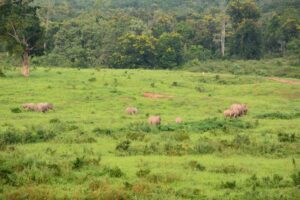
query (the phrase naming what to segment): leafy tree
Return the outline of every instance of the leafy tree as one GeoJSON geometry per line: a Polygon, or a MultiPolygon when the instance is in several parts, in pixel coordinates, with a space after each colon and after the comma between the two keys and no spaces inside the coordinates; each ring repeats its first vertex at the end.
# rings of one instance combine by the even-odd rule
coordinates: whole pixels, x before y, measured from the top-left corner
{"type": "Polygon", "coordinates": [[[23,65],[22,72],[23,76],[28,77],[29,75],[30,55],[42,55],[42,48],[43,44],[42,40],[44,32],[42,27],[40,25],[40,21],[36,13],[38,7],[31,6],[30,3],[32,1],[20,0],[5,0],[0,6],[0,39],[5,42],[5,49],[9,51],[12,54],[18,55],[22,56],[23,65]]]}
{"type": "Polygon", "coordinates": [[[228,12],[231,18],[235,32],[232,38],[231,45],[231,54],[236,55],[242,58],[247,59],[260,59],[262,51],[261,50],[261,30],[258,24],[258,19],[260,15],[259,9],[253,0],[246,0],[245,2],[240,0],[232,0],[229,5],[228,12]]]}
{"type": "Polygon", "coordinates": [[[174,29],[175,20],[171,14],[168,14],[161,11],[156,11],[154,14],[154,16],[152,22],[151,29],[153,33],[154,37],[158,37],[164,33],[167,32],[172,32],[174,29]]]}
{"type": "Polygon", "coordinates": [[[240,24],[233,37],[231,46],[231,50],[233,54],[245,59],[259,59],[261,56],[261,42],[262,44],[261,37],[261,32],[260,28],[256,22],[252,20],[246,19],[248,20],[245,20],[241,23],[240,24]]]}
{"type": "Polygon", "coordinates": [[[183,46],[182,37],[180,34],[172,32],[173,33],[163,33],[160,37],[157,42],[156,52],[157,58],[157,65],[162,68],[173,68],[180,65],[182,63],[183,59],[183,46]]]}
{"type": "Polygon", "coordinates": [[[227,12],[230,16],[233,24],[235,28],[238,28],[238,26],[243,20],[247,19],[258,20],[260,16],[260,12],[257,6],[254,1],[255,0],[248,0],[244,1],[240,0],[231,0],[228,7],[227,12]]]}
{"type": "Polygon", "coordinates": [[[149,36],[144,34],[140,35],[132,34],[127,34],[124,36],[119,38],[119,44],[115,53],[112,54],[110,61],[111,66],[118,68],[131,68],[144,67],[148,66],[152,67],[154,66],[154,62],[155,56],[154,57],[155,45],[155,39],[149,36]]]}

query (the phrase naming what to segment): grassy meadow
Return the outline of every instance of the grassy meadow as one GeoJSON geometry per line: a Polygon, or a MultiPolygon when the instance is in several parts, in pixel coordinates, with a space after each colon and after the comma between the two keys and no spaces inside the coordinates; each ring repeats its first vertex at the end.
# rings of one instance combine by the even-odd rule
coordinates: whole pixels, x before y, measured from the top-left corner
{"type": "Polygon", "coordinates": [[[274,81],[262,76],[218,74],[177,71],[122,70],[100,69],[39,68],[34,68],[29,79],[21,77],[18,71],[5,71],[6,77],[0,77],[0,199],[18,200],[22,199],[105,199],[134,199],[138,200],[155,199],[229,199],[258,200],[280,199],[295,200],[300,198],[300,83],[292,81],[285,83],[274,81]],[[234,103],[246,103],[249,107],[248,115],[238,119],[225,119],[222,112],[234,103]],[[21,107],[22,103],[50,102],[54,104],[56,110],[46,113],[25,112],[21,107]],[[150,115],[160,115],[163,123],[158,127],[149,126],[146,121],[150,115]],[[125,113],[125,109],[131,105],[139,109],[139,115],[130,116],[125,113]],[[146,92],[166,95],[166,98],[152,99],[142,96],[146,92]],[[175,117],[182,117],[185,123],[175,124],[175,117]]]}

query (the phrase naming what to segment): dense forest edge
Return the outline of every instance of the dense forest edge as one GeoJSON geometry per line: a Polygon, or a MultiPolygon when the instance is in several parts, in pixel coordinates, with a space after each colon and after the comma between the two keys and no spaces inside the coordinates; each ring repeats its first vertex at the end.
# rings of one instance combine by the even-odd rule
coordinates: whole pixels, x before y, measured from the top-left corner
{"type": "MultiPolygon", "coordinates": [[[[196,0],[192,1],[184,0],[166,0],[162,1],[154,0],[93,0],[89,1],[73,0],[2,0],[0,6],[1,19],[0,44],[1,71],[12,66],[20,66],[22,61],[24,66],[45,66],[76,67],[84,68],[91,67],[166,69],[185,69],[203,72],[222,72],[238,74],[256,74],[270,76],[283,76],[299,78],[300,54],[300,0],[294,0],[283,1],[277,0],[196,0]],[[260,60],[260,64],[257,64],[256,60],[260,60]]],[[[23,70],[23,74],[30,73],[23,70]]]]}

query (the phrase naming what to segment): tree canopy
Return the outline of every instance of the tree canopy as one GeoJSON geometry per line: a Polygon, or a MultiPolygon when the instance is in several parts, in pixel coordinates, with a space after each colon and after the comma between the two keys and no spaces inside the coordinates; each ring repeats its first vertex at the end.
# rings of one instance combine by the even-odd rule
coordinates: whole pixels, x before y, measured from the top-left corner
{"type": "MultiPolygon", "coordinates": [[[[299,10],[300,4],[298,0],[288,0],[284,2],[277,0],[164,0],[92,0],[88,1],[78,0],[53,0],[11,1],[15,6],[22,1],[23,6],[14,11],[8,12],[22,13],[28,12],[32,13],[26,16],[27,23],[20,24],[31,28],[25,28],[31,36],[30,46],[40,46],[42,33],[45,33],[45,39],[42,44],[45,55],[33,58],[33,64],[50,65],[88,67],[103,65],[120,68],[134,68],[138,67],[155,68],[173,68],[195,59],[199,60],[216,59],[259,59],[265,56],[283,56],[291,54],[296,54],[300,38],[300,17],[299,10]]],[[[1,51],[10,51],[19,45],[10,45],[17,42],[6,36],[1,38],[5,45],[0,46],[1,51]]],[[[10,18],[4,17],[0,23],[9,25],[6,21],[10,18]]],[[[9,11],[6,6],[1,6],[2,13],[9,11]]],[[[33,51],[30,55],[40,55],[42,51],[33,51]]],[[[24,17],[15,14],[15,18],[17,21],[24,17]]],[[[7,32],[10,26],[6,26],[1,32],[7,32]]]]}

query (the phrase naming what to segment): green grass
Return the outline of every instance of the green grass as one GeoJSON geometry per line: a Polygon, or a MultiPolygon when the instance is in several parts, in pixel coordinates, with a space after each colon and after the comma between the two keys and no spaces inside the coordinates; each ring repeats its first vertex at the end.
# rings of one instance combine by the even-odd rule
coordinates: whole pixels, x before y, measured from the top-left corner
{"type": "Polygon", "coordinates": [[[6,76],[0,78],[0,199],[229,199],[299,199],[300,143],[300,85],[291,85],[274,82],[263,77],[219,74],[207,74],[177,71],[165,71],[90,69],[83,70],[60,68],[37,68],[32,71],[31,77],[27,79],[20,76],[18,71],[5,71],[6,76]],[[249,115],[235,120],[224,119],[222,112],[234,103],[247,103],[249,107],[249,115]],[[56,110],[46,113],[37,113],[20,110],[22,103],[49,102],[54,104],[56,110]],[[150,127],[147,123],[148,115],[161,115],[163,124],[159,127],[150,127]],[[151,92],[173,96],[168,99],[148,99],[143,97],[143,92],[151,92]],[[139,109],[139,114],[135,116],[126,115],[125,108],[133,105],[139,109]],[[178,115],[184,119],[184,123],[176,126],[175,119],[178,115]]]}
{"type": "Polygon", "coordinates": [[[218,60],[209,60],[204,62],[200,62],[196,60],[186,63],[183,68],[190,71],[195,72],[199,72],[222,73],[228,73],[238,75],[256,75],[265,76],[272,77],[270,76],[281,77],[300,78],[300,61],[299,57],[294,56],[290,56],[290,57],[266,59],[258,60],[226,60],[222,61],[218,60]]]}

